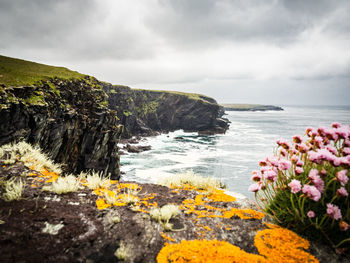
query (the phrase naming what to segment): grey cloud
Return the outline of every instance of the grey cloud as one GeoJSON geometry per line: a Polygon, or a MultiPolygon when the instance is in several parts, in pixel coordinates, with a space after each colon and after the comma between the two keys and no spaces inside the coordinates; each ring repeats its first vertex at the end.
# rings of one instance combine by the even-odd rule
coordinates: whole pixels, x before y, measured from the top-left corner
{"type": "Polygon", "coordinates": [[[148,19],[147,23],[156,32],[172,43],[181,47],[197,47],[209,45],[213,46],[224,41],[266,41],[274,43],[278,45],[287,45],[296,41],[299,35],[306,30],[315,26],[321,21],[327,18],[338,9],[349,8],[350,3],[343,1],[328,1],[324,0],[316,1],[295,0],[273,1],[249,0],[242,1],[240,0],[233,1],[227,0],[195,0],[191,1],[183,0],[160,0],[161,8],[158,15],[148,19]]]}
{"type": "Polygon", "coordinates": [[[67,0],[0,0],[0,50],[27,49],[62,57],[62,59],[79,60],[104,59],[115,59],[136,58],[140,59],[153,56],[153,46],[140,38],[139,32],[131,32],[128,27],[128,21],[121,23],[110,23],[106,25],[105,20],[113,16],[107,6],[103,6],[100,1],[88,0],[77,0],[73,1],[67,0]]]}

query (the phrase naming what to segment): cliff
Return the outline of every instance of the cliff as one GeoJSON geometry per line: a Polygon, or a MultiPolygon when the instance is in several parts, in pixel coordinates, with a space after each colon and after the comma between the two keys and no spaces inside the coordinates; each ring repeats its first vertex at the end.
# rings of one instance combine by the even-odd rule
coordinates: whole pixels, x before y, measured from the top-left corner
{"type": "Polygon", "coordinates": [[[119,159],[117,145],[122,129],[118,124],[115,113],[108,109],[107,96],[97,80],[91,77],[64,69],[0,56],[0,80],[1,84],[0,89],[0,117],[1,121],[0,130],[0,145],[19,140],[25,140],[33,144],[37,144],[57,162],[66,164],[65,168],[66,172],[79,172],[90,168],[114,176],[119,176],[119,159]]]}
{"type": "Polygon", "coordinates": [[[283,111],[283,108],[282,108],[278,106],[268,105],[250,104],[221,104],[224,108],[225,111],[283,111]]]}
{"type": "Polygon", "coordinates": [[[198,94],[164,91],[159,91],[132,89],[125,86],[117,86],[105,85],[104,88],[108,95],[110,108],[117,111],[117,115],[121,118],[121,122],[125,128],[123,136],[127,138],[133,135],[151,135],[155,132],[166,132],[181,129],[185,131],[193,131],[205,134],[223,133],[227,130],[229,125],[226,119],[221,118],[224,112],[223,108],[212,98],[198,94]]]}

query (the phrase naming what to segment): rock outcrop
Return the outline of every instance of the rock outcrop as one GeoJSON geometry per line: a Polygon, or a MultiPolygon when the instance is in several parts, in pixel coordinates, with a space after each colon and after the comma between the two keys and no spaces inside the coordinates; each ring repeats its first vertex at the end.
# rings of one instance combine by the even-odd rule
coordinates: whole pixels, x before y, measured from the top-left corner
{"type": "Polygon", "coordinates": [[[215,100],[209,97],[197,94],[175,92],[143,90],[134,89],[124,86],[120,86],[104,85],[103,87],[109,97],[108,101],[111,109],[117,111],[117,114],[124,126],[124,131],[123,136],[126,138],[136,135],[151,135],[157,132],[167,132],[182,129],[185,131],[198,132],[205,134],[223,133],[227,130],[229,125],[227,119],[221,118],[224,113],[223,107],[217,104],[215,100]]]}
{"type": "Polygon", "coordinates": [[[123,128],[118,125],[115,113],[108,109],[107,96],[100,86],[98,81],[88,76],[82,79],[65,80],[57,78],[46,81],[42,81],[40,85],[14,87],[1,85],[0,90],[1,95],[0,102],[0,117],[1,121],[0,130],[0,145],[19,140],[25,140],[33,144],[37,144],[57,162],[64,163],[66,171],[78,173],[83,170],[92,169],[118,178],[119,172],[119,160],[117,144],[123,128]]]}

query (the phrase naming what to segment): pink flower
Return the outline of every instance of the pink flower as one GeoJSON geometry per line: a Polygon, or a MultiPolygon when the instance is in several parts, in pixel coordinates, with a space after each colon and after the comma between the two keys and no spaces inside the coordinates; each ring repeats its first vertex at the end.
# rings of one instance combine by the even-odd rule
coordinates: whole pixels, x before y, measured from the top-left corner
{"type": "Polygon", "coordinates": [[[288,153],[285,149],[282,148],[280,151],[280,154],[284,157],[286,157],[288,153]]]}
{"type": "Polygon", "coordinates": [[[341,124],[337,122],[333,122],[335,123],[332,123],[332,127],[335,128],[340,128],[341,126],[341,124]]]}
{"type": "Polygon", "coordinates": [[[280,159],[282,160],[279,160],[278,168],[281,170],[289,170],[291,167],[291,163],[290,161],[285,159],[280,159]]]}
{"type": "Polygon", "coordinates": [[[347,170],[340,170],[342,171],[338,171],[336,174],[336,177],[337,179],[341,184],[343,186],[347,183],[349,179],[347,175],[345,174],[347,174],[347,170]]]}
{"type": "Polygon", "coordinates": [[[350,147],[350,139],[346,138],[344,142],[344,145],[348,147],[350,147]]]}
{"type": "Polygon", "coordinates": [[[339,196],[343,196],[344,197],[348,196],[348,193],[344,187],[340,187],[337,191],[337,193],[339,196]]]}
{"type": "Polygon", "coordinates": [[[334,205],[330,203],[328,203],[327,206],[327,215],[331,217],[333,219],[338,220],[342,218],[341,211],[338,206],[334,205]]]}
{"type": "Polygon", "coordinates": [[[336,167],[340,166],[342,162],[342,158],[336,157],[332,160],[332,164],[336,167]]]}
{"type": "Polygon", "coordinates": [[[248,191],[255,192],[259,191],[261,188],[260,184],[256,183],[255,183],[251,185],[250,185],[248,189],[248,191]]]}
{"type": "Polygon", "coordinates": [[[298,166],[303,166],[304,164],[304,162],[300,160],[295,164],[298,166]]]}
{"type": "Polygon", "coordinates": [[[341,162],[342,165],[346,165],[350,166],[350,155],[342,157],[339,158],[341,162]]]}
{"type": "Polygon", "coordinates": [[[289,142],[283,139],[279,139],[275,141],[277,142],[276,143],[280,146],[287,150],[291,148],[291,146],[289,142]]]}
{"type": "Polygon", "coordinates": [[[267,166],[267,162],[265,161],[260,161],[259,164],[259,166],[267,166]]]}
{"type": "Polygon", "coordinates": [[[314,184],[318,191],[322,193],[324,190],[324,182],[319,175],[317,169],[311,169],[309,173],[308,177],[312,182],[314,184]]]}
{"type": "Polygon", "coordinates": [[[307,214],[308,217],[311,218],[315,217],[315,215],[314,211],[310,210],[309,210],[307,214]]]}
{"type": "Polygon", "coordinates": [[[267,170],[264,174],[266,179],[271,181],[275,181],[273,182],[277,181],[277,173],[273,170],[267,170]]]}
{"type": "Polygon", "coordinates": [[[276,167],[278,167],[278,158],[275,156],[273,155],[266,158],[267,163],[268,162],[272,165],[276,167]]]}
{"type": "Polygon", "coordinates": [[[315,132],[314,128],[310,127],[307,127],[306,130],[306,135],[308,135],[310,137],[314,135],[315,133],[315,132]]]}
{"type": "Polygon", "coordinates": [[[324,169],[321,170],[321,175],[323,176],[327,175],[327,171],[324,169]]]}
{"type": "Polygon", "coordinates": [[[299,175],[304,172],[303,168],[298,166],[295,168],[295,172],[298,176],[299,175]]]}
{"type": "Polygon", "coordinates": [[[306,185],[304,185],[303,189],[302,187],[302,192],[307,195],[307,197],[317,202],[321,198],[321,194],[319,190],[314,186],[306,185]]]}
{"type": "Polygon", "coordinates": [[[293,141],[296,143],[301,143],[302,141],[302,137],[300,135],[296,135],[293,137],[293,141]]]}
{"type": "Polygon", "coordinates": [[[252,173],[253,175],[251,179],[254,181],[258,182],[262,180],[262,176],[259,171],[253,171],[252,173]]]}
{"type": "Polygon", "coordinates": [[[350,155],[350,147],[345,147],[343,150],[343,154],[346,155],[350,155]]]}
{"type": "Polygon", "coordinates": [[[294,179],[287,185],[291,188],[291,192],[294,194],[299,192],[300,190],[301,192],[301,182],[298,180],[294,179]]]}
{"type": "Polygon", "coordinates": [[[328,151],[335,155],[339,154],[338,153],[337,149],[333,146],[332,145],[328,145],[326,148],[328,151]]]}
{"type": "Polygon", "coordinates": [[[317,129],[317,133],[321,136],[323,136],[321,137],[325,136],[325,132],[327,128],[325,127],[320,127],[317,129]]]}
{"type": "Polygon", "coordinates": [[[347,138],[349,135],[349,129],[346,127],[338,127],[340,128],[336,128],[334,131],[336,135],[337,134],[340,138],[345,139],[349,139],[347,138]]]}

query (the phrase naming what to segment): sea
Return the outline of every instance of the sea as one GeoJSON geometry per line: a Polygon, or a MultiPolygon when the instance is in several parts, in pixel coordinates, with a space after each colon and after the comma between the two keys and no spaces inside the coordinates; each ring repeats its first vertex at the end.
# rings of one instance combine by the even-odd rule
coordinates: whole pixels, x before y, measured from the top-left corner
{"type": "Polygon", "coordinates": [[[259,112],[241,111],[227,111],[225,117],[231,122],[230,127],[225,134],[209,136],[201,136],[196,133],[186,133],[181,130],[152,137],[143,138],[140,145],[151,145],[152,149],[141,153],[131,153],[121,156],[121,171],[125,173],[121,179],[145,183],[149,182],[156,183],[162,178],[190,171],[206,177],[213,177],[222,181],[226,186],[228,190],[252,198],[253,194],[247,190],[251,182],[252,171],[259,169],[258,163],[273,153],[276,143],[276,139],[282,138],[292,142],[293,135],[304,135],[306,127],[330,126],[334,122],[338,122],[344,125],[350,125],[350,106],[283,106],[284,111],[263,111],[259,112]]]}

